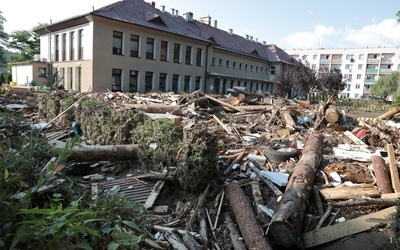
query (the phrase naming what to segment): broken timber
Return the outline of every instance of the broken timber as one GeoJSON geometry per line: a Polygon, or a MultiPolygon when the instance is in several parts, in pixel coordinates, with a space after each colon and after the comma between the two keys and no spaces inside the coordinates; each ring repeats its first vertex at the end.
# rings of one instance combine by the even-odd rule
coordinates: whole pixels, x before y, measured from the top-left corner
{"type": "Polygon", "coordinates": [[[226,186],[226,190],[228,198],[237,222],[241,233],[244,239],[246,245],[248,249],[265,250],[272,249],[272,247],[263,235],[262,230],[258,224],[252,207],[243,191],[237,182],[232,182],[226,186]]]}
{"type": "Polygon", "coordinates": [[[389,173],[386,167],[384,160],[381,156],[376,155],[372,155],[374,156],[371,156],[372,161],[372,165],[376,180],[376,183],[381,194],[382,193],[392,193],[393,191],[390,181],[389,173]]]}
{"type": "Polygon", "coordinates": [[[340,223],[325,227],[309,232],[303,234],[302,238],[304,243],[303,247],[308,248],[316,246],[335,240],[351,235],[366,231],[377,225],[382,223],[389,224],[391,223],[391,216],[396,210],[396,206],[392,206],[383,210],[340,223]]]}
{"type": "Polygon", "coordinates": [[[138,150],[139,146],[136,144],[129,144],[127,145],[108,145],[102,146],[98,145],[86,146],[82,145],[73,147],[71,150],[69,160],[87,161],[113,161],[132,160],[138,158],[138,150]]]}
{"type": "Polygon", "coordinates": [[[292,246],[296,243],[302,232],[303,219],[309,199],[310,192],[314,184],[315,175],[321,159],[323,142],[323,135],[317,132],[314,132],[309,135],[304,147],[303,154],[297,163],[291,176],[288,184],[280,202],[277,210],[272,218],[268,231],[278,244],[284,247],[288,247],[292,246]]]}

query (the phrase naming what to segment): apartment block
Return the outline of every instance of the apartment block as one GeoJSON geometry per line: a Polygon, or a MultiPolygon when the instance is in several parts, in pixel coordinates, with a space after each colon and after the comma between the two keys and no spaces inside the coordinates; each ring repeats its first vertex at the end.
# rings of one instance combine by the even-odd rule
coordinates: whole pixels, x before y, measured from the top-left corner
{"type": "Polygon", "coordinates": [[[287,53],[295,59],[300,61],[307,66],[317,71],[317,72],[324,69],[331,69],[335,68],[340,69],[343,76],[347,81],[346,88],[342,91],[341,96],[356,99],[363,97],[368,98],[370,95],[371,86],[376,83],[381,76],[389,74],[394,71],[400,70],[400,47],[379,47],[377,48],[359,48],[350,49],[346,48],[340,49],[306,49],[286,50],[287,53]]]}
{"type": "Polygon", "coordinates": [[[236,86],[246,87],[248,91],[264,91],[272,92],[273,82],[282,72],[285,67],[290,67],[297,63],[285,52],[274,44],[268,44],[250,36],[240,36],[234,33],[232,29],[225,31],[217,28],[217,22],[209,17],[194,19],[193,13],[189,12],[180,15],[178,10],[165,11],[165,6],[156,9],[155,2],[146,2],[142,0],[123,0],[88,13],[55,23],[35,31],[40,37],[40,57],[49,64],[48,74],[50,80],[54,74],[60,86],[77,91],[112,91],[135,92],[161,91],[190,92],[200,89],[207,93],[226,93],[227,89],[236,86]]]}

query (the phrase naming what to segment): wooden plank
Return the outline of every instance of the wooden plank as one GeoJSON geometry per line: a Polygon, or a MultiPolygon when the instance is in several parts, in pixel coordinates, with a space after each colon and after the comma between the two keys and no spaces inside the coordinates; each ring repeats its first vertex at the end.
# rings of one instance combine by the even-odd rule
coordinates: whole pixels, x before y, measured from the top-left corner
{"type": "Polygon", "coordinates": [[[396,160],[394,152],[393,145],[391,144],[387,144],[386,149],[388,154],[388,158],[390,170],[391,180],[392,186],[393,188],[396,193],[400,192],[400,184],[399,175],[397,167],[396,160]]]}
{"type": "Polygon", "coordinates": [[[396,205],[377,212],[366,215],[350,220],[340,223],[325,227],[312,231],[303,234],[302,237],[304,243],[304,247],[308,248],[316,246],[336,240],[341,238],[359,233],[370,229],[373,227],[382,223],[389,224],[391,223],[391,218],[392,214],[396,211],[396,205]]]}
{"type": "Polygon", "coordinates": [[[148,197],[144,205],[145,210],[146,209],[150,208],[154,205],[155,201],[157,198],[162,189],[162,188],[166,181],[160,180],[156,182],[155,186],[154,186],[152,191],[148,197]]]}
{"type": "Polygon", "coordinates": [[[355,144],[359,146],[365,147],[365,148],[369,146],[366,144],[352,133],[349,131],[345,131],[344,134],[345,135],[355,144]]]}
{"type": "Polygon", "coordinates": [[[364,197],[369,197],[376,198],[381,197],[381,193],[376,189],[372,186],[365,185],[363,186],[351,186],[347,187],[329,188],[320,190],[321,194],[323,195],[326,200],[333,200],[352,199],[364,197]]]}

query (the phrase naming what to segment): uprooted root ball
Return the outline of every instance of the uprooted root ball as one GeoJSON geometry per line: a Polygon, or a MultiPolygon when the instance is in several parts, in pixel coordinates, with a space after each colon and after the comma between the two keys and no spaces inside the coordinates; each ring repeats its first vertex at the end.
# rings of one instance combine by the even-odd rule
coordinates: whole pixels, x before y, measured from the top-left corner
{"type": "Polygon", "coordinates": [[[139,144],[139,159],[142,165],[149,170],[158,171],[162,169],[160,168],[166,167],[177,166],[176,157],[178,150],[181,146],[182,138],[182,128],[178,126],[168,119],[160,119],[152,120],[148,118],[144,118],[131,132],[134,143],[139,144]]]}
{"type": "Polygon", "coordinates": [[[202,192],[212,180],[214,180],[220,173],[217,163],[218,143],[217,137],[214,135],[209,133],[205,127],[199,130],[193,129],[184,131],[184,136],[182,148],[180,149],[178,158],[179,164],[176,173],[178,179],[184,190],[194,193],[202,192]]]}

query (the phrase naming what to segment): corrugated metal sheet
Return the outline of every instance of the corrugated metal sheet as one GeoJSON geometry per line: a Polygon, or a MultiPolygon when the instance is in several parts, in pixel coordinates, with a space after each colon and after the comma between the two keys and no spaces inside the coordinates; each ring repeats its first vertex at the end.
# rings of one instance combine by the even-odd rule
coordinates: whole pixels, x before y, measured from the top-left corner
{"type": "Polygon", "coordinates": [[[151,192],[156,182],[145,182],[139,181],[134,177],[129,177],[127,178],[121,179],[99,183],[99,188],[101,192],[112,189],[114,186],[119,185],[120,187],[119,193],[122,193],[128,199],[133,202],[140,203],[144,203],[147,199],[151,192]]]}

